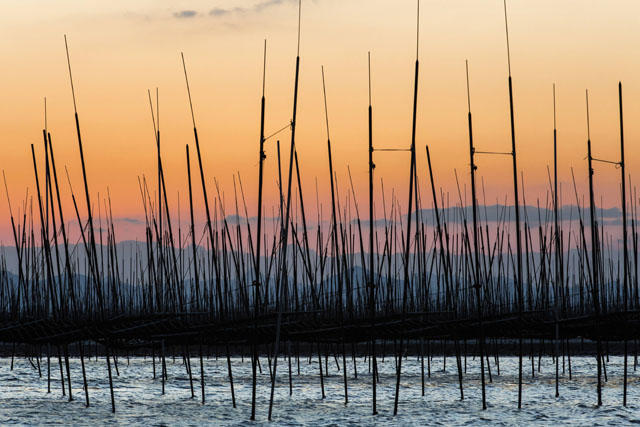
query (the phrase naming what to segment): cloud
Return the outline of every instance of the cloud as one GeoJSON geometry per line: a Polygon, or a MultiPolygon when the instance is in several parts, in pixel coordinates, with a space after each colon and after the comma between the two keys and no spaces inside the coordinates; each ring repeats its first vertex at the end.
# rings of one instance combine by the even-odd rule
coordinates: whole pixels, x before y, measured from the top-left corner
{"type": "MultiPolygon", "coordinates": [[[[376,219],[373,223],[375,228],[376,227],[383,227],[386,225],[392,225],[397,223],[395,221],[389,220],[385,221],[385,219],[376,219]]],[[[369,227],[370,221],[367,219],[361,219],[360,224],[360,225],[365,227],[369,227]]],[[[356,219],[352,219],[351,222],[352,225],[358,225],[358,220],[356,219]]]]}
{"type": "MultiPolygon", "coordinates": [[[[252,216],[248,218],[245,216],[232,214],[225,217],[228,223],[233,224],[244,224],[248,221],[252,223],[257,223],[257,216],[252,216]]],[[[278,217],[263,216],[261,221],[267,222],[278,221],[281,219],[278,217]]]]}
{"type": "Polygon", "coordinates": [[[253,6],[253,10],[257,12],[259,12],[272,6],[278,5],[282,3],[282,0],[265,0],[253,6]]]}
{"type": "Polygon", "coordinates": [[[195,17],[198,13],[194,10],[183,10],[178,12],[174,12],[173,15],[175,18],[182,19],[187,19],[195,17]]]}
{"type": "Polygon", "coordinates": [[[145,221],[142,220],[137,218],[127,217],[116,217],[118,218],[114,218],[114,222],[122,222],[135,225],[144,225],[145,221]]]}
{"type": "Polygon", "coordinates": [[[233,11],[229,9],[215,8],[211,10],[210,9],[209,15],[214,16],[222,16],[227,15],[233,11]]]}
{"type": "Polygon", "coordinates": [[[232,214],[234,215],[226,215],[225,220],[230,224],[235,224],[233,225],[240,224],[246,222],[246,218],[243,216],[232,214]]]}
{"type": "MultiPolygon", "coordinates": [[[[483,221],[488,221],[493,222],[502,221],[511,222],[515,221],[515,215],[513,211],[514,206],[500,205],[478,205],[478,212],[479,218],[483,221]]],[[[521,219],[531,224],[538,224],[553,221],[553,210],[548,208],[539,208],[535,206],[526,205],[528,206],[520,206],[521,219]]],[[[454,207],[444,208],[440,208],[440,216],[450,222],[462,222],[465,218],[470,221],[472,214],[472,206],[465,206],[463,211],[458,205],[454,207]]],[[[596,211],[598,221],[601,220],[615,224],[621,216],[620,208],[614,207],[602,209],[598,207],[596,211]]],[[[578,207],[574,205],[564,205],[559,210],[559,215],[563,221],[579,221],[578,207]]],[[[588,207],[582,207],[580,211],[584,222],[588,224],[590,220],[588,207]]],[[[423,209],[421,212],[424,217],[433,217],[436,212],[432,209],[423,209]]]]}
{"type": "MultiPolygon", "coordinates": [[[[483,222],[515,222],[514,205],[495,204],[497,205],[478,205],[477,210],[479,220],[483,222]]],[[[521,220],[535,226],[553,222],[554,214],[552,209],[528,205],[520,206],[521,220]]],[[[465,206],[464,209],[459,206],[440,208],[439,213],[441,221],[449,223],[463,223],[465,219],[470,223],[472,216],[472,206],[465,206]]],[[[582,215],[583,222],[586,227],[590,227],[590,211],[588,207],[581,207],[580,214],[576,205],[565,205],[559,208],[559,217],[562,222],[570,221],[577,223],[582,215]]],[[[610,208],[597,208],[596,213],[600,226],[614,226],[622,224],[622,211],[616,207],[610,208]]],[[[435,209],[421,209],[420,214],[425,221],[435,221],[435,209]]],[[[385,225],[384,218],[377,218],[374,223],[375,227],[381,227],[385,225]]],[[[363,218],[361,222],[361,226],[369,226],[369,221],[363,218]]],[[[357,220],[353,219],[351,224],[357,224],[357,220]]],[[[633,216],[628,215],[630,222],[633,216]]],[[[394,221],[388,220],[389,225],[394,221]]],[[[406,219],[405,213],[402,219],[406,219]]]]}
{"type": "Polygon", "coordinates": [[[262,12],[275,6],[281,5],[286,2],[289,3],[294,3],[294,0],[262,0],[248,7],[221,8],[217,7],[209,11],[209,15],[215,17],[219,17],[228,16],[233,14],[258,13],[262,12]]]}

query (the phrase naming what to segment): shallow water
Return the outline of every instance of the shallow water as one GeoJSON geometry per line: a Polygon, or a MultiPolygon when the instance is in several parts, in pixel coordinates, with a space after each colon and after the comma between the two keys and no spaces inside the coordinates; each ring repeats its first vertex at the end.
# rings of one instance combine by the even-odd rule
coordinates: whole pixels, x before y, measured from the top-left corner
{"type": "MultiPolygon", "coordinates": [[[[523,409],[517,410],[517,357],[500,357],[500,376],[491,357],[492,383],[487,384],[488,410],[482,412],[478,359],[467,358],[467,372],[464,378],[464,400],[461,401],[455,359],[449,356],[443,371],[443,356],[432,358],[430,378],[425,375],[425,396],[421,396],[421,372],[418,357],[404,359],[398,416],[392,417],[395,382],[395,363],[393,358],[379,359],[378,416],[371,416],[371,385],[367,362],[361,357],[357,359],[358,376],[355,380],[352,359],[347,360],[349,403],[345,407],[343,377],[332,357],[328,360],[328,375],[324,379],[326,398],[322,400],[317,357],[310,364],[307,357],[300,359],[300,375],[298,375],[296,359],[292,359],[293,395],[289,396],[288,362],[279,359],[272,424],[293,425],[479,425],[521,425],[557,423],[579,425],[614,425],[640,422],[640,372],[633,372],[633,359],[629,358],[628,407],[622,407],[622,357],[611,357],[606,366],[608,377],[603,389],[604,406],[597,408],[595,380],[596,362],[595,357],[572,357],[572,381],[567,370],[563,376],[561,365],[560,398],[555,398],[555,365],[550,357],[543,358],[538,373],[538,358],[535,359],[535,378],[531,377],[531,360],[525,359],[523,409]]],[[[196,397],[192,399],[188,376],[181,357],[167,358],[168,379],[165,396],[161,394],[162,387],[160,378],[154,380],[151,359],[119,357],[119,376],[113,371],[117,413],[111,413],[106,363],[104,358],[86,360],[91,406],[86,409],[80,362],[75,357],[70,361],[74,402],[62,396],[58,360],[51,358],[51,393],[47,393],[47,375],[46,358],[42,358],[42,378],[26,358],[16,358],[11,372],[9,359],[0,357],[0,425],[14,424],[31,425],[35,424],[86,425],[120,424],[153,426],[168,425],[238,425],[267,424],[270,385],[267,358],[261,358],[263,373],[258,377],[257,422],[249,422],[251,395],[251,365],[248,359],[232,358],[237,408],[232,407],[226,359],[205,359],[206,405],[200,404],[199,359],[191,359],[196,397]]]]}

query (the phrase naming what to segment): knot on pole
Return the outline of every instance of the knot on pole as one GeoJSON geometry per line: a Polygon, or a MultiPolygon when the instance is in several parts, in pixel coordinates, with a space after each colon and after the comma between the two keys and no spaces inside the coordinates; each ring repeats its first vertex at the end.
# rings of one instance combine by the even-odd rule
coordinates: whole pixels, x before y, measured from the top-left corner
{"type": "Polygon", "coordinates": [[[258,280],[254,280],[252,283],[253,286],[260,286],[260,282],[258,280]]]}

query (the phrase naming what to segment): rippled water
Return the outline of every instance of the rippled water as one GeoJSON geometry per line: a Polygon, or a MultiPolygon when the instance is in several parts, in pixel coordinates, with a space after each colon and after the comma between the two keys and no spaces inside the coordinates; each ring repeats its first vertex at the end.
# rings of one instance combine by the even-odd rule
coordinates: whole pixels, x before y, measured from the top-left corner
{"type": "MultiPolygon", "coordinates": [[[[343,377],[333,358],[329,358],[329,374],[325,379],[326,398],[322,400],[317,357],[310,364],[307,357],[300,359],[300,376],[293,358],[293,395],[289,397],[288,364],[280,358],[272,423],[291,425],[369,425],[373,424],[412,425],[472,425],[483,424],[508,425],[551,424],[607,425],[637,422],[640,418],[640,400],[639,373],[633,372],[633,361],[630,357],[628,407],[622,407],[622,357],[611,357],[607,366],[608,381],[603,388],[603,407],[596,407],[595,357],[572,357],[573,380],[568,380],[568,370],[561,378],[559,398],[555,398],[555,366],[550,357],[543,357],[539,373],[535,358],[536,376],[531,378],[531,360],[526,360],[523,410],[517,410],[517,357],[501,357],[499,377],[492,357],[491,362],[493,382],[487,385],[488,410],[482,412],[478,359],[468,358],[464,386],[465,400],[460,400],[455,359],[450,356],[443,371],[443,357],[434,357],[431,366],[431,377],[426,379],[425,397],[421,395],[420,360],[411,356],[404,361],[399,416],[392,417],[395,380],[395,363],[393,357],[379,361],[378,416],[371,416],[371,385],[367,362],[362,358],[357,359],[358,379],[354,378],[352,359],[347,361],[349,388],[349,403],[345,407],[343,377]]],[[[26,358],[16,358],[12,372],[9,359],[0,357],[0,424],[52,424],[77,425],[100,424],[155,425],[250,424],[251,366],[248,359],[234,357],[232,361],[237,407],[232,409],[226,362],[223,358],[205,360],[206,386],[206,405],[200,404],[199,359],[192,358],[196,398],[192,400],[188,377],[181,357],[167,358],[168,381],[165,395],[161,395],[161,380],[153,380],[151,358],[131,357],[129,366],[125,357],[119,357],[119,376],[114,375],[117,413],[111,413],[106,363],[104,359],[86,361],[91,407],[85,408],[80,361],[75,358],[70,361],[74,402],[62,396],[57,359],[52,358],[52,391],[47,394],[46,359],[42,362],[42,378],[26,358]]],[[[261,360],[263,372],[259,377],[256,424],[266,424],[270,382],[266,358],[261,360]]]]}

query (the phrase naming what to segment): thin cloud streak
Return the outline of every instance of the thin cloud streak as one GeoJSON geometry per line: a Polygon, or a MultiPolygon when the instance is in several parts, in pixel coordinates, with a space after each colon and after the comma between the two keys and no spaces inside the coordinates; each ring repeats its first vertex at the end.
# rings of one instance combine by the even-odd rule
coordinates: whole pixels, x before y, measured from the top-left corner
{"type": "Polygon", "coordinates": [[[215,17],[227,16],[233,14],[245,14],[250,12],[259,13],[274,6],[277,6],[283,4],[283,0],[264,0],[257,3],[250,7],[246,7],[222,8],[215,8],[209,11],[209,15],[215,17]]]}
{"type": "Polygon", "coordinates": [[[184,10],[173,13],[173,17],[177,19],[188,19],[203,15],[207,15],[213,18],[219,18],[242,15],[254,14],[258,14],[273,8],[287,3],[292,4],[296,4],[297,0],[262,0],[252,5],[241,7],[242,6],[223,8],[225,7],[215,7],[209,10],[208,13],[200,13],[195,10],[184,10]]]}
{"type": "Polygon", "coordinates": [[[196,17],[199,14],[194,10],[181,10],[183,11],[176,12],[172,15],[176,18],[181,19],[188,19],[196,17]]]}

